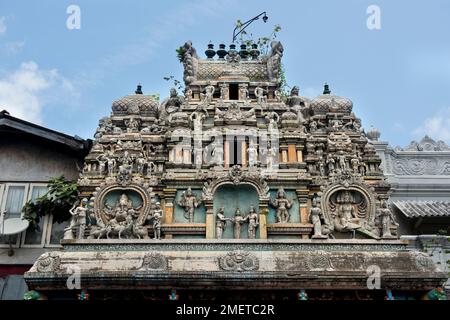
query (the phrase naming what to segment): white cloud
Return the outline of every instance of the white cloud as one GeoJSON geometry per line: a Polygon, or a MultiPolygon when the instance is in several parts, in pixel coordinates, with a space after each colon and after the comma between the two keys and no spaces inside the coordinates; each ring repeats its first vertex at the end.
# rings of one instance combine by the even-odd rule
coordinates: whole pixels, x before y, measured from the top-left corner
{"type": "Polygon", "coordinates": [[[5,34],[7,29],[6,22],[5,24],[6,17],[2,17],[4,16],[0,17],[0,35],[5,34]]]}
{"type": "Polygon", "coordinates": [[[437,114],[429,118],[425,119],[422,125],[414,130],[414,134],[419,138],[421,138],[426,135],[430,136],[432,139],[439,140],[443,140],[450,143],[450,107],[445,109],[440,110],[437,114]]]}
{"type": "Polygon", "coordinates": [[[43,70],[39,68],[38,64],[33,61],[28,62],[23,62],[18,69],[8,74],[4,77],[0,79],[0,109],[5,109],[9,111],[12,116],[38,123],[42,123],[42,115],[43,107],[52,99],[52,95],[47,95],[52,88],[56,93],[60,90],[70,92],[73,88],[68,80],[60,75],[56,69],[47,70],[43,70]]]}

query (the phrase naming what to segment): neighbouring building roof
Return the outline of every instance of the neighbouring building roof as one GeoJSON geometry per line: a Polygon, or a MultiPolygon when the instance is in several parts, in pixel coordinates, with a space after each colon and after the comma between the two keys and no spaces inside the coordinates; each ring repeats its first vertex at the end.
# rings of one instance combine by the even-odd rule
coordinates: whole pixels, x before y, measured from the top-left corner
{"type": "Polygon", "coordinates": [[[4,110],[0,112],[0,131],[9,130],[13,130],[26,133],[35,136],[66,146],[75,151],[87,154],[90,148],[91,143],[90,140],[86,140],[76,136],[72,136],[59,132],[55,131],[21,119],[11,116],[8,111],[4,110]]]}
{"type": "Polygon", "coordinates": [[[392,202],[407,218],[426,217],[450,217],[450,201],[408,201],[401,200],[392,202]]]}

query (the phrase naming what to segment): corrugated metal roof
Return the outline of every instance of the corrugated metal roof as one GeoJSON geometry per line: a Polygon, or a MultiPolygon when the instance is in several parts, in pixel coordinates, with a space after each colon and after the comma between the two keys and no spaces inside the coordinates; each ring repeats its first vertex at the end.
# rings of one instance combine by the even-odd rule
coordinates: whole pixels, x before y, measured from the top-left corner
{"type": "Polygon", "coordinates": [[[422,217],[450,217],[450,201],[411,201],[400,200],[392,202],[405,216],[409,218],[422,217]]]}

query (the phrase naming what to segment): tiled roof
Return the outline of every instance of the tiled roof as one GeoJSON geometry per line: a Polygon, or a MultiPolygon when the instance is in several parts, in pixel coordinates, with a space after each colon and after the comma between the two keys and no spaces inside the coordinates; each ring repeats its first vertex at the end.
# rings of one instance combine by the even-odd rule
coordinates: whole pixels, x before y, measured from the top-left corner
{"type": "Polygon", "coordinates": [[[401,200],[392,202],[407,218],[424,217],[450,217],[450,201],[399,201],[401,200]]]}

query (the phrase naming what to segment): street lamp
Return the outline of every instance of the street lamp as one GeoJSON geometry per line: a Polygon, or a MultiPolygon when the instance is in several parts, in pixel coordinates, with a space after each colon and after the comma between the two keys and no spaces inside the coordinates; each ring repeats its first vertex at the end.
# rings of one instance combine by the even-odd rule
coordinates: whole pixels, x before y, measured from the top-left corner
{"type": "Polygon", "coordinates": [[[241,25],[240,26],[236,26],[233,32],[233,36],[232,43],[234,43],[237,36],[241,33],[253,22],[257,20],[262,16],[263,16],[262,19],[264,23],[266,23],[268,19],[268,17],[266,14],[266,12],[263,12],[253,18],[245,22],[241,25]],[[236,33],[236,32],[238,28],[240,28],[239,32],[236,33]]]}

